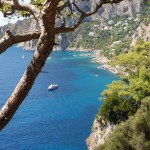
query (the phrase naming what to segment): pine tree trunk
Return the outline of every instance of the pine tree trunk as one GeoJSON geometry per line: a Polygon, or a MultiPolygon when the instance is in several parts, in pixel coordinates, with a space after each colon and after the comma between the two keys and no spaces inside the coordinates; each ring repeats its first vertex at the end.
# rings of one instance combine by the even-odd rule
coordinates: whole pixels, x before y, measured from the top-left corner
{"type": "Polygon", "coordinates": [[[0,130],[4,128],[10,120],[22,102],[28,94],[37,76],[40,72],[45,63],[46,60],[53,48],[54,39],[54,35],[51,35],[50,38],[46,37],[48,36],[43,35],[41,38],[43,37],[44,38],[51,39],[44,42],[41,41],[40,43],[42,43],[40,46],[40,50],[37,49],[27,69],[23,75],[15,89],[10,97],[6,103],[3,107],[0,112],[0,130]]]}
{"type": "Polygon", "coordinates": [[[50,54],[53,48],[53,47],[55,40],[55,35],[54,31],[55,23],[55,17],[56,11],[54,10],[53,9],[50,17],[49,15],[50,19],[43,15],[40,20],[39,22],[41,29],[41,35],[38,42],[37,47],[37,48],[31,61],[23,75],[13,92],[12,94],[7,101],[0,111],[0,130],[2,130],[9,122],[17,110],[20,105],[28,94],[36,78],[44,65],[47,58],[50,54]]]}

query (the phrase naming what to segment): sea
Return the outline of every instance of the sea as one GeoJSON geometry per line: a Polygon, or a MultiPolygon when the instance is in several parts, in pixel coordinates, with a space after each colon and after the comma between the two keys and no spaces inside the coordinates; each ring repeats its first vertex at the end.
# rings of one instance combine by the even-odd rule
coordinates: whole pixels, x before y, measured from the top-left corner
{"type": "MultiPolygon", "coordinates": [[[[0,133],[0,150],[87,150],[86,139],[90,134],[92,129],[92,125],[97,113],[103,102],[98,100],[102,91],[107,88],[106,85],[109,84],[114,80],[118,80],[119,77],[109,72],[99,68],[100,64],[96,64],[91,62],[92,57],[87,55],[91,53],[86,52],[64,51],[54,51],[48,58],[44,67],[39,75],[30,92],[10,122],[0,133]],[[51,91],[46,90],[50,84],[58,84],[58,89],[51,91]]],[[[0,107],[2,107],[12,92],[24,72],[34,53],[33,51],[25,51],[21,48],[15,47],[10,47],[7,51],[0,55],[0,107]]]]}

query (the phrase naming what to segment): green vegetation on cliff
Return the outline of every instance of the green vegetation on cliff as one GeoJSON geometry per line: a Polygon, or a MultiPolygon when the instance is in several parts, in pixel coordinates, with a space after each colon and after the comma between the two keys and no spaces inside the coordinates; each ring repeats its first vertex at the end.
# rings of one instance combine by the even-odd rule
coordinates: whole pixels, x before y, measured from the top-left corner
{"type": "Polygon", "coordinates": [[[129,117],[129,118],[127,121],[123,122],[118,125],[110,136],[108,140],[106,140],[105,144],[101,145],[96,149],[99,150],[149,150],[150,148],[150,118],[149,120],[150,112],[150,97],[148,97],[143,100],[140,108],[134,116],[129,117]]]}
{"type": "MultiPolygon", "coordinates": [[[[98,20],[95,21],[91,23],[92,22],[85,22],[74,32],[61,35],[63,37],[65,36],[67,41],[67,45],[66,47],[79,49],[79,48],[92,50],[97,49],[95,50],[100,50],[100,53],[107,57],[111,57],[119,55],[121,53],[127,53],[130,47],[131,41],[131,37],[137,28],[144,19],[147,18],[150,13],[150,6],[149,8],[147,3],[142,10],[140,14],[136,14],[132,17],[126,16],[128,15],[114,18],[111,19],[113,20],[106,20],[102,22],[98,20]]],[[[146,19],[145,22],[148,22],[149,19],[146,19]]]]}
{"type": "Polygon", "coordinates": [[[145,97],[150,95],[150,56],[150,42],[146,42],[142,44],[142,40],[139,44],[137,43],[133,49],[133,50],[126,54],[122,54],[114,58],[111,62],[113,64],[118,64],[116,65],[120,66],[120,74],[122,71],[122,77],[129,82],[130,86],[130,91],[134,100],[139,101],[145,97]]]}
{"type": "Polygon", "coordinates": [[[113,82],[112,84],[108,85],[108,89],[105,90],[102,94],[104,97],[104,103],[100,109],[98,114],[97,117],[101,116],[106,122],[111,122],[115,124],[122,122],[120,121],[125,121],[130,116],[134,114],[139,107],[142,99],[148,96],[150,96],[150,48],[150,42],[146,42],[141,45],[137,44],[133,49],[133,50],[126,54],[122,54],[118,56],[117,56],[110,62],[114,65],[118,65],[122,73],[122,80],[124,81],[113,82]]]}
{"type": "Polygon", "coordinates": [[[104,120],[107,122],[112,122],[115,124],[119,123],[128,119],[128,116],[134,115],[139,106],[137,102],[136,103],[132,97],[132,94],[129,89],[129,87],[126,83],[122,81],[117,81],[119,82],[113,82],[112,84],[108,85],[108,89],[106,90],[102,93],[104,97],[104,103],[100,109],[98,114],[97,117],[102,116],[103,120],[104,120]]]}

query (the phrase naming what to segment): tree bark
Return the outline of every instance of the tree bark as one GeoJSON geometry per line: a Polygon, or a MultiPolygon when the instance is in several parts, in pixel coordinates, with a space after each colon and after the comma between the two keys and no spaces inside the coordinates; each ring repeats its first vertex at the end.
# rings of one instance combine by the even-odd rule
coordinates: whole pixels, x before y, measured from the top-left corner
{"type": "Polygon", "coordinates": [[[55,40],[55,29],[54,31],[55,23],[55,16],[56,12],[53,8],[52,10],[50,18],[50,19],[44,14],[41,15],[41,19],[39,19],[39,23],[41,28],[41,33],[37,46],[37,48],[31,61],[23,75],[12,94],[11,95],[4,106],[2,108],[0,111],[0,130],[2,130],[8,123],[11,119],[18,108],[28,94],[36,78],[44,65],[47,58],[50,54],[53,48],[53,47],[55,40]]]}
{"type": "Polygon", "coordinates": [[[6,30],[4,37],[1,39],[0,40],[0,54],[6,51],[7,49],[8,48],[13,45],[19,43],[29,41],[33,39],[38,39],[40,36],[40,32],[37,32],[25,34],[13,36],[9,30],[6,30]]]}
{"type": "MultiPolygon", "coordinates": [[[[2,46],[0,49],[0,53],[4,52],[7,48],[13,44],[35,38],[39,38],[37,46],[37,48],[31,61],[15,89],[5,104],[0,111],[0,130],[2,130],[9,122],[20,105],[28,94],[36,78],[44,65],[47,58],[50,54],[53,48],[55,41],[55,35],[64,32],[70,32],[75,30],[81,23],[85,17],[90,16],[97,12],[99,8],[103,5],[108,4],[118,3],[124,0],[102,0],[96,5],[95,9],[91,12],[86,13],[79,8],[76,4],[76,1],[73,1],[73,5],[76,7],[76,11],[81,13],[81,14],[77,22],[71,27],[69,27],[62,23],[62,26],[58,27],[55,28],[56,14],[56,13],[60,7],[58,7],[58,5],[61,0],[45,0],[45,1],[42,5],[42,10],[39,10],[38,8],[31,4],[26,4],[18,2],[20,1],[14,0],[0,0],[0,8],[3,8],[4,4],[9,5],[10,5],[12,9],[12,13],[14,13],[14,9],[16,11],[26,11],[34,16],[34,17],[38,22],[41,30],[40,33],[29,34],[16,36],[12,36],[10,32],[7,32],[3,39],[0,40],[0,45],[2,46]]],[[[62,5],[63,8],[67,7],[66,5],[62,5]]],[[[8,14],[10,13],[6,12],[8,16],[8,14]]]]}

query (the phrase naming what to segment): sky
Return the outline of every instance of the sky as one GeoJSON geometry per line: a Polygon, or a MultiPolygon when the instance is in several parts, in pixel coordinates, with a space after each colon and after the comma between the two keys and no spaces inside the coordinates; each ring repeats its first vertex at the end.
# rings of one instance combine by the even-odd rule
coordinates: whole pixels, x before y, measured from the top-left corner
{"type": "MultiPolygon", "coordinates": [[[[23,18],[18,19],[17,17],[16,17],[12,19],[4,18],[2,13],[0,11],[0,26],[1,26],[5,25],[9,23],[14,23],[18,20],[22,20],[23,18]]],[[[29,3],[30,0],[24,0],[25,3],[29,3]]]]}
{"type": "Polygon", "coordinates": [[[4,18],[2,13],[0,13],[0,26],[7,25],[5,24],[11,23],[15,23],[17,20],[17,18],[10,19],[6,18],[4,18]]]}

